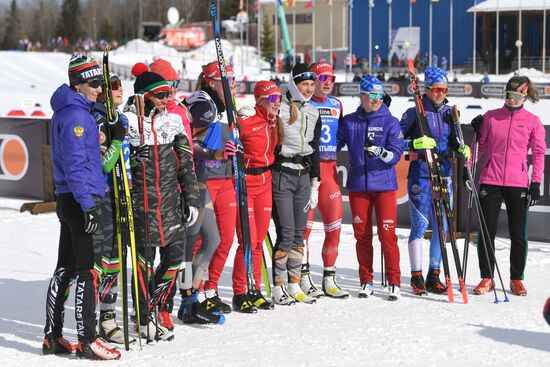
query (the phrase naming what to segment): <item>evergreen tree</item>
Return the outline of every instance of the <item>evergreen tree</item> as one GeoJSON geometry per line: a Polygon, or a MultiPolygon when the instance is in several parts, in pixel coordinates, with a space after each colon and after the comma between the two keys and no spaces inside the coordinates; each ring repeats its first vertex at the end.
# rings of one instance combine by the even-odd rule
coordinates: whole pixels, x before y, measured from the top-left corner
{"type": "Polygon", "coordinates": [[[267,15],[265,15],[262,23],[262,27],[260,45],[261,53],[264,59],[268,59],[274,56],[274,50],[275,48],[273,31],[267,15]]]}
{"type": "Polygon", "coordinates": [[[63,0],[61,8],[61,14],[57,24],[57,34],[63,37],[67,37],[71,43],[75,43],[76,40],[81,36],[82,36],[80,16],[80,7],[79,0],[63,0]]]}
{"type": "Polygon", "coordinates": [[[23,33],[22,25],[20,20],[19,13],[16,0],[12,0],[9,13],[5,23],[5,27],[1,46],[3,50],[4,49],[17,49],[19,46],[19,41],[22,37],[23,33]]]}
{"type": "Polygon", "coordinates": [[[100,24],[99,33],[99,37],[100,39],[104,39],[110,41],[115,40],[117,39],[116,32],[112,23],[111,22],[110,18],[106,17],[105,17],[100,24]]]}

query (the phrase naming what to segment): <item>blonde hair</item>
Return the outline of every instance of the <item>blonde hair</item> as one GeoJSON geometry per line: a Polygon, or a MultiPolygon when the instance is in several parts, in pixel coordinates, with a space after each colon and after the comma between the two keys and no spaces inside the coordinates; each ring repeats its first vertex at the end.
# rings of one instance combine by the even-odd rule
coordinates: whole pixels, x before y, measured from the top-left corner
{"type": "Polygon", "coordinates": [[[290,125],[294,124],[298,118],[298,108],[295,101],[291,99],[290,101],[289,99],[290,111],[290,117],[287,123],[290,125]]]}
{"type": "Polygon", "coordinates": [[[207,86],[203,71],[201,72],[198,77],[195,87],[195,91],[205,90],[203,89],[207,86]]]}

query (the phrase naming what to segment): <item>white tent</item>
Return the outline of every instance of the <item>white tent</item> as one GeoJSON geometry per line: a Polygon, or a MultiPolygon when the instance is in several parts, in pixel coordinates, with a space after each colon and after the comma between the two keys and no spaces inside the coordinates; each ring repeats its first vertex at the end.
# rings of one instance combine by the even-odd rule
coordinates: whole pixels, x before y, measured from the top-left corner
{"type": "Polygon", "coordinates": [[[487,0],[471,7],[466,11],[471,12],[494,12],[498,11],[502,12],[509,11],[536,11],[541,10],[550,9],[550,0],[526,0],[522,1],[516,0],[487,0]]]}

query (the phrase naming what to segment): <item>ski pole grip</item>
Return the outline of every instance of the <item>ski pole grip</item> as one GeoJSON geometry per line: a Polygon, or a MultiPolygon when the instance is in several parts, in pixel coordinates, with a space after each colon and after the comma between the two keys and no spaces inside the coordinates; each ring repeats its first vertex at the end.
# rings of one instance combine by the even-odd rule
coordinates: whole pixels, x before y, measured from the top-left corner
{"type": "Polygon", "coordinates": [[[454,124],[460,124],[460,112],[458,109],[457,105],[453,105],[451,108],[451,114],[454,124]]]}

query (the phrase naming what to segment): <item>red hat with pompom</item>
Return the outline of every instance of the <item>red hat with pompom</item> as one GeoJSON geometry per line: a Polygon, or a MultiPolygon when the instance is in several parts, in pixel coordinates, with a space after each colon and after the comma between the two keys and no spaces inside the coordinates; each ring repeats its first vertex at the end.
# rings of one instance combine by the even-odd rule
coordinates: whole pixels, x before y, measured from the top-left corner
{"type": "Polygon", "coordinates": [[[143,63],[137,63],[132,67],[131,72],[136,78],[136,80],[134,83],[134,94],[143,94],[145,98],[151,97],[154,93],[164,91],[169,92],[170,88],[168,84],[164,78],[158,74],[153,72],[149,71],[148,67],[143,63]]]}
{"type": "Polygon", "coordinates": [[[174,81],[179,80],[179,75],[175,70],[170,62],[159,57],[156,56],[152,58],[154,61],[149,65],[150,71],[158,74],[163,77],[167,81],[174,81]]]}

